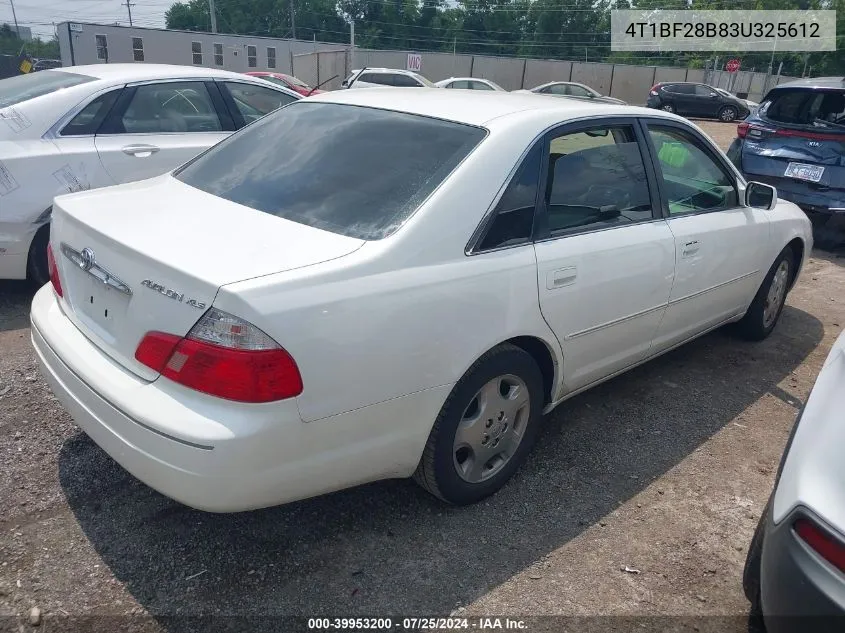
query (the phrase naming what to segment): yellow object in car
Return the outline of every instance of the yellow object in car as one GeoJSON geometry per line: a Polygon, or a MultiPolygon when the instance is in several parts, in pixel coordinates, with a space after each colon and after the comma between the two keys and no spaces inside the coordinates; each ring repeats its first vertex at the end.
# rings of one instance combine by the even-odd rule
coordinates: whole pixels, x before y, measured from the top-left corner
{"type": "Polygon", "coordinates": [[[658,157],[661,162],[669,166],[677,168],[683,167],[690,155],[689,151],[682,143],[670,142],[664,142],[661,147],[658,153],[658,157]]]}

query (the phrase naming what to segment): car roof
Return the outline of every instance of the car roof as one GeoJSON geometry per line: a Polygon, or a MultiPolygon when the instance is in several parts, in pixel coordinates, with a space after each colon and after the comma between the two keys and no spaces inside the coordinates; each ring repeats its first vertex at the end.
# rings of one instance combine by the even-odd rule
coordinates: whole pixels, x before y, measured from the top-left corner
{"type": "MultiPolygon", "coordinates": [[[[382,68],[371,67],[367,67],[364,69],[366,72],[385,73],[394,73],[408,75],[419,75],[416,72],[402,69],[382,68]]],[[[354,74],[361,72],[362,69],[356,69],[351,72],[354,74]]]]}
{"type": "Polygon", "coordinates": [[[829,88],[845,89],[845,78],[841,77],[819,77],[815,78],[805,78],[779,84],[771,89],[774,90],[785,88],[795,88],[799,87],[810,88],[831,89],[829,88]]]}
{"type": "Polygon", "coordinates": [[[514,115],[531,116],[532,112],[538,114],[538,121],[553,115],[562,121],[593,115],[600,116],[611,116],[626,113],[677,119],[677,117],[651,109],[578,100],[542,98],[530,93],[453,91],[441,90],[421,90],[414,88],[374,88],[366,90],[335,91],[309,97],[308,102],[324,102],[371,107],[433,117],[471,125],[488,126],[495,120],[503,120],[514,115]]]}
{"type": "Polygon", "coordinates": [[[141,81],[154,79],[177,78],[209,77],[242,78],[249,75],[224,70],[199,66],[188,66],[161,64],[133,63],[101,64],[73,66],[47,70],[41,72],[69,72],[85,75],[106,81],[123,82],[141,81]]]}

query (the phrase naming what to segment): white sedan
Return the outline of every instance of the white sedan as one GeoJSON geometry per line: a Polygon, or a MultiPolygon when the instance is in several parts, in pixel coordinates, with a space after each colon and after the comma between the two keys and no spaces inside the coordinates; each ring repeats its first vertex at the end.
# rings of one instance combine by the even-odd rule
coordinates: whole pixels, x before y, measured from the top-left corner
{"type": "Polygon", "coordinates": [[[141,481],[189,506],[214,511],[235,511],[283,503],[382,478],[413,477],[428,490],[451,504],[472,503],[500,489],[528,455],[546,412],[573,395],[728,322],[755,341],[770,334],[813,243],[805,214],[765,184],[747,183],[714,144],[692,124],[674,115],[653,110],[506,94],[440,90],[334,92],[296,102],[253,124],[174,172],[151,180],[56,198],[51,239],[51,283],[38,292],[32,305],[32,340],[44,374],[57,396],[93,440],[141,481]]]}
{"type": "Polygon", "coordinates": [[[453,77],[436,82],[436,86],[441,88],[452,89],[478,90],[485,91],[496,91],[505,92],[504,88],[490,80],[480,78],[464,77],[453,77]]]}
{"type": "Polygon", "coordinates": [[[147,64],[106,64],[50,70],[0,80],[0,279],[22,279],[28,277],[43,285],[48,279],[46,252],[52,201],[55,195],[147,178],[171,170],[267,112],[300,98],[295,92],[244,75],[215,69],[147,64]]]}

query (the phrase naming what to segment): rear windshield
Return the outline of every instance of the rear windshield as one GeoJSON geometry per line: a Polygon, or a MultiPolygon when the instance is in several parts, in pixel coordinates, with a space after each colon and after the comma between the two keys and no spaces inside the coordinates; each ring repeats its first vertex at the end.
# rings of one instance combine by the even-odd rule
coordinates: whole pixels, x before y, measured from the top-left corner
{"type": "Polygon", "coordinates": [[[765,117],[773,121],[795,125],[803,125],[816,127],[841,129],[845,128],[845,90],[780,89],[772,92],[767,101],[761,108],[765,117]]]}
{"type": "Polygon", "coordinates": [[[62,71],[47,70],[30,74],[15,76],[0,80],[0,108],[16,105],[25,101],[48,94],[57,90],[74,86],[93,81],[93,77],[62,71]]]}
{"type": "Polygon", "coordinates": [[[219,197],[283,218],[358,239],[375,240],[387,237],[399,227],[485,136],[484,129],[421,116],[357,106],[302,101],[291,104],[245,128],[176,172],[176,178],[187,184],[219,197]]]}

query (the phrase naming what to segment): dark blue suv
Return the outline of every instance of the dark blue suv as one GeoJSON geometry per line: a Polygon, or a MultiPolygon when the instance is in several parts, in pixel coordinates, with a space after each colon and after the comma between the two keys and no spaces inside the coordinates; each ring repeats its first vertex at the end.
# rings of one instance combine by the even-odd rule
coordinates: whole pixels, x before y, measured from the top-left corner
{"type": "Polygon", "coordinates": [[[794,202],[805,211],[817,227],[822,226],[834,215],[845,214],[845,78],[804,79],[782,84],[769,91],[754,114],[738,125],[737,136],[728,151],[728,157],[748,179],[767,183],[776,187],[779,197],[794,202]]]}

